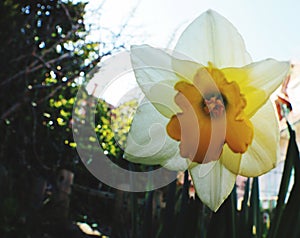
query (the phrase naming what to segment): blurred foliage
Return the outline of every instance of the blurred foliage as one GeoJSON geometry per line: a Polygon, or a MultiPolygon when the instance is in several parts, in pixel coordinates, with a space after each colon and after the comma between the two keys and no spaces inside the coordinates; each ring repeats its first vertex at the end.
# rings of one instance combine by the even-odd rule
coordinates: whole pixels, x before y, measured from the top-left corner
{"type": "Polygon", "coordinates": [[[1,64],[0,81],[1,118],[4,123],[0,126],[5,130],[2,139],[2,159],[8,163],[15,163],[28,169],[35,168],[39,171],[50,170],[62,163],[71,164],[76,156],[71,150],[62,145],[62,139],[71,141],[72,137],[70,131],[69,120],[77,88],[76,81],[83,80],[87,72],[99,62],[101,57],[96,44],[85,42],[86,33],[83,22],[83,18],[85,3],[74,4],[68,1],[23,1],[5,0],[0,2],[1,16],[0,28],[1,34],[1,64]],[[9,157],[15,158],[12,161],[9,157]]]}
{"type": "Polygon", "coordinates": [[[121,148],[125,148],[126,138],[126,136],[129,131],[133,116],[138,106],[138,101],[133,99],[131,100],[123,103],[116,108],[111,111],[111,126],[116,138],[118,143],[121,148]]]}
{"type": "MultiPolygon", "coordinates": [[[[0,195],[1,199],[0,212],[0,229],[1,237],[37,237],[41,237],[41,233],[33,234],[31,224],[38,221],[39,226],[48,222],[47,213],[51,207],[51,199],[56,190],[56,175],[60,169],[65,168],[75,173],[75,183],[98,187],[98,182],[83,166],[75,149],[77,144],[73,141],[72,128],[72,112],[78,87],[86,83],[89,78],[88,74],[100,62],[102,58],[118,50],[117,44],[103,53],[100,48],[101,42],[93,42],[85,40],[88,34],[84,24],[85,3],[81,2],[76,3],[66,0],[2,0],[0,4],[0,51],[1,55],[0,64],[1,68],[0,75],[0,112],[1,122],[0,129],[1,133],[0,142],[0,195]],[[41,198],[31,198],[41,180],[46,182],[46,195],[41,198]]],[[[122,153],[117,142],[113,139],[115,134],[110,127],[110,119],[113,113],[117,118],[121,112],[102,101],[98,101],[96,112],[97,125],[95,129],[103,147],[110,155],[120,158],[122,153]]],[[[77,211],[82,202],[74,194],[71,206],[70,216],[76,219],[88,213],[89,209],[77,211]]],[[[124,120],[121,128],[128,129],[129,121],[124,120]]],[[[97,138],[90,138],[91,142],[97,142],[97,138]]],[[[119,139],[124,142],[124,137],[119,139]]]]}

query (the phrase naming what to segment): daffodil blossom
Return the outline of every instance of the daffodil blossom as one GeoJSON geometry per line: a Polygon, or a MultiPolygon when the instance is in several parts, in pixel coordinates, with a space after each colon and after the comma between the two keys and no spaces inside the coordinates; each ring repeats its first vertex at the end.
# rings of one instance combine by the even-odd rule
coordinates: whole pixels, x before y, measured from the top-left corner
{"type": "Polygon", "coordinates": [[[279,86],[289,70],[289,63],[269,59],[253,63],[245,48],[243,39],[231,23],[214,11],[209,10],[194,20],[185,30],[180,37],[173,52],[153,48],[147,45],[133,46],[131,50],[131,60],[137,81],[149,101],[140,105],[134,117],[125,148],[125,158],[130,161],[145,164],[159,164],[171,170],[182,170],[189,169],[196,192],[202,201],[215,212],[231,192],[238,174],[251,177],[258,176],[270,170],[276,166],[278,152],[279,132],[276,116],[272,104],[269,99],[270,94],[279,86]]]}

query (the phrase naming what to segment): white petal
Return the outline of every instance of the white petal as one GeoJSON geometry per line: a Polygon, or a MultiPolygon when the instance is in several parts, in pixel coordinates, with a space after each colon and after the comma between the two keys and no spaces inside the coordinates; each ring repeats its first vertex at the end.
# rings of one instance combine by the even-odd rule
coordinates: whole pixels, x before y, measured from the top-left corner
{"type": "Polygon", "coordinates": [[[164,163],[161,164],[164,168],[175,171],[185,171],[188,167],[190,163],[190,160],[186,159],[181,157],[179,151],[179,147],[176,148],[178,148],[177,153],[177,155],[168,160],[164,163]]]}
{"type": "Polygon", "coordinates": [[[231,172],[227,169],[219,161],[215,161],[207,164],[200,164],[190,169],[190,171],[197,194],[203,203],[209,207],[212,211],[217,211],[218,209],[231,192],[235,183],[236,175],[231,172]]]}
{"type": "Polygon", "coordinates": [[[168,118],[170,118],[176,113],[181,111],[177,104],[175,102],[175,96],[178,92],[174,90],[174,81],[166,81],[166,80],[156,84],[152,84],[148,90],[147,87],[144,87],[144,92],[148,94],[146,94],[148,99],[155,107],[161,114],[168,118]]]}
{"type": "Polygon", "coordinates": [[[165,167],[172,169],[172,165],[170,163],[174,162],[173,169],[176,169],[178,166],[182,168],[182,162],[181,160],[174,160],[178,157],[179,149],[178,145],[179,143],[169,137],[166,132],[166,126],[169,120],[160,114],[153,106],[150,102],[145,102],[139,106],[135,115],[128,135],[127,140],[125,151],[125,159],[135,163],[138,163],[152,165],[160,165],[169,164],[165,167]],[[168,161],[173,158],[172,162],[168,161]],[[181,164],[177,165],[177,161],[181,164]]]}
{"type": "Polygon", "coordinates": [[[255,177],[265,173],[275,167],[279,158],[279,128],[278,123],[272,103],[269,101],[250,119],[254,126],[254,138],[252,143],[245,154],[243,154],[241,161],[239,174],[243,176],[251,177],[255,177]]]}
{"type": "Polygon", "coordinates": [[[233,25],[225,18],[214,11],[209,10],[198,17],[187,27],[180,37],[175,48],[175,51],[181,53],[203,65],[207,65],[208,61],[212,62],[217,68],[230,67],[228,66],[239,67],[245,65],[251,62],[251,58],[245,48],[244,42],[241,36],[233,25]]]}
{"type": "Polygon", "coordinates": [[[164,50],[152,47],[148,45],[142,45],[138,46],[132,46],[131,49],[130,54],[132,66],[136,74],[145,77],[137,77],[138,83],[143,85],[149,83],[149,82],[156,83],[166,80],[173,80],[177,81],[178,80],[176,76],[173,72],[172,65],[172,57],[168,54],[167,49],[164,50]]]}
{"type": "MultiPolygon", "coordinates": [[[[205,70],[203,65],[200,64],[192,61],[186,60],[182,60],[175,58],[172,59],[172,64],[174,72],[177,74],[180,79],[180,80],[187,81],[191,83],[193,83],[193,82],[195,75],[200,68],[201,68],[204,70],[205,70]]],[[[208,71],[207,74],[209,74],[208,71]]]]}
{"type": "Polygon", "coordinates": [[[180,111],[179,107],[175,104],[174,99],[177,92],[174,90],[174,86],[179,79],[174,72],[172,65],[172,57],[165,51],[151,47],[146,45],[140,46],[133,46],[131,49],[131,61],[134,71],[136,79],[140,87],[146,96],[154,105],[160,113],[169,118],[175,113],[180,111]]]}

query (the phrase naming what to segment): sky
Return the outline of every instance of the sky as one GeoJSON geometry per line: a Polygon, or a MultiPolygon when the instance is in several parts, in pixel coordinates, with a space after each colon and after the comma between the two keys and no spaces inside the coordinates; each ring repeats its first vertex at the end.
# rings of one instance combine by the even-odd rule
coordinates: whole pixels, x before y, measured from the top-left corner
{"type": "MultiPolygon", "coordinates": [[[[86,9],[85,24],[92,24],[94,28],[101,28],[92,32],[90,38],[96,41],[101,41],[106,42],[109,46],[110,38],[106,35],[108,31],[119,32],[121,27],[126,23],[128,24],[122,32],[120,42],[125,41],[128,47],[135,44],[148,44],[155,47],[168,48],[172,48],[176,42],[176,39],[184,29],[190,22],[208,9],[212,9],[218,12],[229,20],[237,29],[244,39],[248,51],[254,61],[262,60],[268,58],[274,58],[278,60],[291,60],[294,62],[300,62],[300,33],[299,29],[300,17],[300,1],[296,0],[243,0],[162,0],[90,0],[86,9]]],[[[116,95],[122,95],[121,89],[131,89],[135,84],[130,81],[133,77],[129,74],[114,82],[107,90],[105,96],[105,100],[114,105],[122,101],[120,97],[116,97],[116,95]],[[129,88],[123,85],[131,85],[129,88]]]]}
{"type": "MultiPolygon", "coordinates": [[[[101,13],[101,18],[91,17],[93,24],[98,24],[104,27],[117,31],[124,22],[126,22],[135,7],[137,7],[133,15],[131,16],[127,27],[123,33],[131,36],[129,44],[141,44],[146,43],[156,47],[171,47],[170,40],[179,35],[186,25],[206,10],[212,9],[224,16],[236,27],[243,37],[247,48],[252,57],[255,61],[267,58],[275,58],[279,60],[296,60],[300,59],[300,33],[299,29],[300,15],[300,1],[296,0],[243,0],[171,0],[106,0],[98,12],[101,13]]],[[[96,10],[98,5],[103,2],[99,0],[91,0],[87,9],[91,9],[96,10]]],[[[95,33],[93,37],[101,39],[101,34],[95,33]]]]}

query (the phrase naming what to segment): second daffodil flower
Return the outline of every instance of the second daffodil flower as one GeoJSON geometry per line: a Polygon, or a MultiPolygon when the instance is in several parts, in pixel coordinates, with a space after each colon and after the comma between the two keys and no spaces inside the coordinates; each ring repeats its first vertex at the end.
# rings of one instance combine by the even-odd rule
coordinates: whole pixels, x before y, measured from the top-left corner
{"type": "Polygon", "coordinates": [[[131,47],[131,60],[137,82],[149,101],[140,105],[134,117],[128,137],[125,152],[125,158],[130,161],[143,164],[159,164],[171,170],[182,170],[189,169],[196,192],[204,204],[216,211],[232,191],[237,175],[252,177],[262,175],[276,166],[278,152],[279,132],[277,120],[272,104],[268,98],[271,94],[281,83],[289,71],[289,63],[269,59],[253,63],[245,48],[243,39],[231,23],[216,12],[209,10],[197,18],[187,27],[179,38],[174,51],[167,51],[158,49],[145,45],[131,47]]]}

